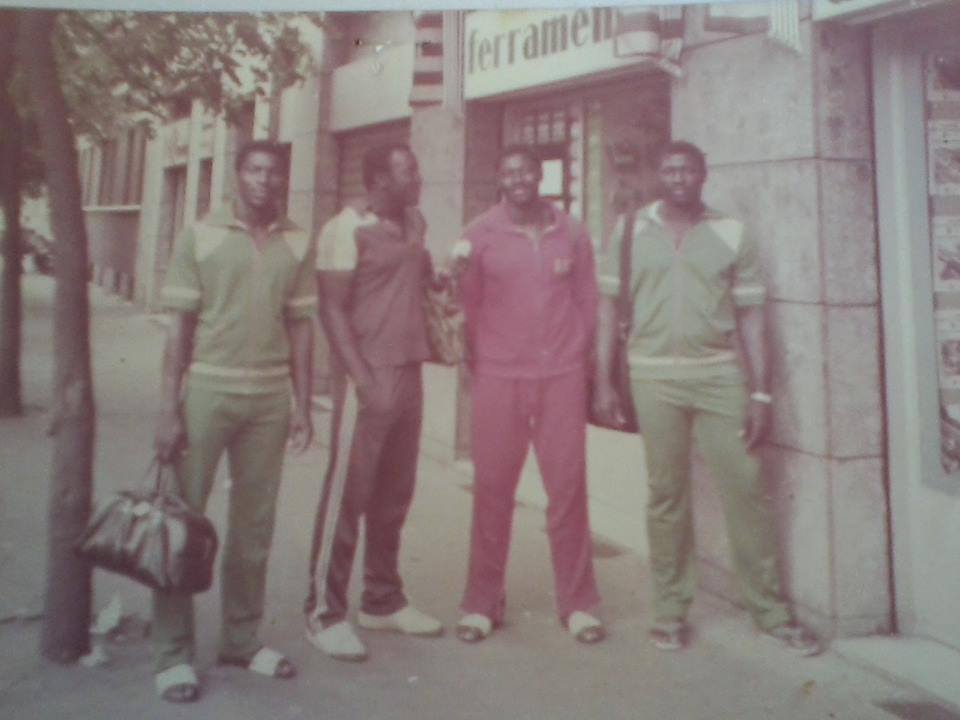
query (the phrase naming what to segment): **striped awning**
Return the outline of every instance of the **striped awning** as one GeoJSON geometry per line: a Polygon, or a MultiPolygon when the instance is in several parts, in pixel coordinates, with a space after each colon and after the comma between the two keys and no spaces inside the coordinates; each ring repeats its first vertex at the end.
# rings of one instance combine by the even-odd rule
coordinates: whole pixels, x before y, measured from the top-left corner
{"type": "Polygon", "coordinates": [[[444,90],[443,65],[443,12],[421,12],[415,18],[416,34],[415,41],[416,45],[412,86],[410,98],[410,107],[427,106],[442,103],[444,90]]]}

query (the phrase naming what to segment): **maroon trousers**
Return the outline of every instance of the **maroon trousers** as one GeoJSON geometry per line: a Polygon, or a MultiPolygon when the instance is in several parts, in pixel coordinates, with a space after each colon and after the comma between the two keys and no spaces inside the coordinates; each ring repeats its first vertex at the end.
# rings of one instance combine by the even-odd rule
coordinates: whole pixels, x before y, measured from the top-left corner
{"type": "Polygon", "coordinates": [[[310,581],[304,612],[317,616],[325,628],[347,617],[347,594],[358,537],[360,517],[364,517],[365,545],[361,609],[370,615],[388,615],[407,605],[398,565],[402,529],[414,494],[422,419],[423,394],[420,362],[400,366],[373,368],[377,400],[373,406],[359,406],[353,383],[345,378],[336,378],[331,456],[315,519],[310,565],[310,581]]]}
{"type": "Polygon", "coordinates": [[[467,584],[461,608],[464,613],[480,613],[500,623],[505,600],[505,575],[517,485],[529,445],[533,445],[548,499],[547,526],[554,573],[557,610],[562,623],[574,610],[594,611],[599,601],[593,569],[587,504],[585,443],[586,375],[580,370],[542,379],[522,379],[474,376],[472,380],[472,447],[475,472],[471,543],[467,584]]]}

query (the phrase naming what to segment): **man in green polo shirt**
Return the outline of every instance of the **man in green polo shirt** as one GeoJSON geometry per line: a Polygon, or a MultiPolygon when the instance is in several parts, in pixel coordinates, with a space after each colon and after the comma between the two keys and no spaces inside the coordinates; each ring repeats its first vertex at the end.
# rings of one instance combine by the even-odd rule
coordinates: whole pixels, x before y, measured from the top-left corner
{"type": "MultiPolygon", "coordinates": [[[[743,598],[760,632],[801,656],[815,654],[820,647],[813,633],[795,621],[781,593],[773,516],[763,490],[758,452],[768,429],[770,414],[763,307],[765,292],[760,277],[756,244],[739,221],[705,206],[701,197],[707,171],[704,154],[693,144],[673,141],[660,152],[658,169],[662,199],[636,212],[632,239],[630,290],[634,303],[633,322],[627,348],[632,394],[645,444],[649,487],[647,526],[654,591],[655,620],[649,638],[660,650],[682,649],[688,640],[686,616],[694,594],[693,535],[689,476],[691,440],[695,440],[721,492],[735,568],[743,598]]],[[[604,297],[599,316],[595,411],[612,423],[623,417],[610,381],[616,322],[615,301],[620,292],[620,250],[626,223],[621,217],[600,271],[599,288],[604,297]]]]}
{"type": "MultiPolygon", "coordinates": [[[[228,523],[222,553],[222,623],[219,662],[277,678],[292,678],[296,668],[281,653],[263,646],[256,635],[263,615],[265,579],[285,447],[289,441],[297,453],[309,447],[313,433],[310,411],[313,318],[316,306],[313,251],[308,234],[280,215],[278,199],[284,180],[284,159],[277,144],[257,140],[239,149],[236,162],[238,195],[232,206],[215,212],[186,230],[176,243],[162,293],[163,305],[173,312],[164,354],[161,410],[155,445],[161,462],[174,462],[181,495],[193,509],[204,511],[221,455],[226,451],[230,470],[228,523]]],[[[172,702],[191,702],[199,697],[199,684],[193,667],[194,633],[192,598],[188,595],[158,592],[154,594],[153,631],[156,655],[156,688],[161,697],[172,702]]]]}

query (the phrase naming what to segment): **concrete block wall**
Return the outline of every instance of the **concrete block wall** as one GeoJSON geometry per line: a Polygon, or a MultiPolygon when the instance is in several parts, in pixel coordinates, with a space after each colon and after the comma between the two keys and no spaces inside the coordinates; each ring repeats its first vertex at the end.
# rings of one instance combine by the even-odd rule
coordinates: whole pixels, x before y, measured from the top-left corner
{"type": "MultiPolygon", "coordinates": [[[[801,614],[826,632],[848,635],[887,631],[891,625],[880,330],[867,38],[861,29],[814,24],[808,18],[801,23],[803,50],[798,54],[760,35],[732,36],[704,33],[688,38],[683,76],[673,87],[673,137],[691,140],[705,149],[710,167],[706,201],[745,219],[759,240],[768,288],[774,422],[765,460],[769,490],[778,512],[787,590],[801,614]]],[[[695,472],[698,549],[703,561],[702,581],[727,596],[737,595],[729,568],[725,528],[714,485],[702,468],[695,472]]]]}

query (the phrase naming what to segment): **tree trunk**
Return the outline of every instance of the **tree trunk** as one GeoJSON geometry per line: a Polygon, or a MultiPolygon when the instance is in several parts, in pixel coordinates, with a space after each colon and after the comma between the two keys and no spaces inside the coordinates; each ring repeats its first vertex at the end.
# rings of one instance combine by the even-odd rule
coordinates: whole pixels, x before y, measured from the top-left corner
{"type": "Polygon", "coordinates": [[[20,376],[21,332],[22,307],[21,296],[22,248],[20,218],[22,194],[21,162],[21,121],[8,87],[14,68],[13,46],[16,33],[16,13],[11,10],[0,10],[0,200],[4,223],[2,242],[3,269],[0,278],[0,417],[18,416],[23,413],[20,376]]]}
{"type": "Polygon", "coordinates": [[[31,97],[36,116],[46,176],[57,256],[55,265],[56,287],[53,324],[55,357],[52,478],[48,511],[48,560],[41,651],[45,658],[62,663],[75,661],[88,650],[91,613],[91,568],[73,553],[72,546],[88,521],[91,502],[95,420],[89,334],[89,303],[87,281],[88,255],[74,134],[70,123],[51,42],[56,12],[29,9],[19,13],[18,59],[30,83],[31,97]]]}

